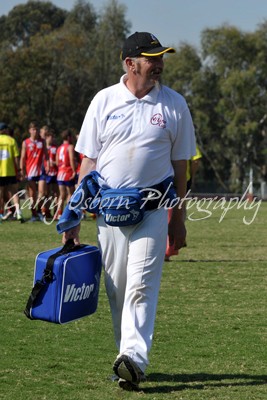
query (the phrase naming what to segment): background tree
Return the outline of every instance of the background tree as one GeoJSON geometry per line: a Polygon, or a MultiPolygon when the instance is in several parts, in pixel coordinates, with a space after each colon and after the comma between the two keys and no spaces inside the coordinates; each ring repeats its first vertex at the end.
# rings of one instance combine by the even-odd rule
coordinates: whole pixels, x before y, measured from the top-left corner
{"type": "Polygon", "coordinates": [[[130,26],[130,23],[125,20],[125,15],[126,9],[124,5],[120,5],[117,0],[110,0],[110,2],[105,6],[99,19],[99,23],[96,30],[95,61],[94,72],[98,89],[101,89],[110,85],[117,83],[119,78],[122,74],[122,66],[120,60],[120,53],[123,42],[128,35],[130,26]]]}
{"type": "Polygon", "coordinates": [[[209,68],[217,78],[219,92],[218,101],[214,108],[217,115],[216,130],[205,130],[203,138],[208,153],[222,165],[218,168],[224,182],[228,182],[227,190],[242,191],[250,167],[259,167],[257,149],[261,146],[262,137],[259,127],[259,122],[262,116],[259,106],[261,95],[261,88],[258,84],[258,69],[256,59],[257,49],[254,35],[241,32],[235,27],[223,26],[217,29],[211,30],[207,29],[202,34],[203,69],[209,68]],[[220,151],[214,155],[215,146],[210,146],[212,136],[220,142],[220,151]]]}
{"type": "Polygon", "coordinates": [[[10,47],[15,48],[26,46],[30,44],[30,38],[41,31],[45,34],[61,27],[64,23],[67,13],[67,12],[57,7],[50,2],[46,2],[35,0],[29,0],[28,3],[15,6],[7,16],[0,16],[0,45],[5,41],[10,47]]]}
{"type": "Polygon", "coordinates": [[[221,174],[219,161],[215,154],[220,150],[220,144],[215,136],[208,134],[209,141],[208,152],[205,139],[208,133],[212,132],[217,129],[219,122],[215,110],[218,100],[218,80],[215,74],[209,67],[203,68],[201,56],[198,54],[197,49],[184,42],[177,50],[175,54],[170,56],[166,59],[164,75],[164,82],[175,90],[183,95],[186,99],[192,114],[197,136],[197,141],[205,160],[200,165],[200,170],[197,175],[202,177],[197,180],[196,187],[201,187],[205,191],[204,183],[216,179],[224,190],[228,189],[224,182],[224,178],[221,174]],[[197,184],[201,180],[201,185],[197,184]]]}
{"type": "Polygon", "coordinates": [[[182,94],[186,97],[188,103],[191,104],[194,92],[193,88],[195,79],[197,79],[198,76],[202,67],[202,61],[198,53],[196,48],[186,43],[182,43],[175,53],[166,57],[164,73],[164,83],[172,87],[176,91],[182,94]]]}
{"type": "Polygon", "coordinates": [[[34,11],[40,4],[36,1],[30,1],[22,7],[15,7],[5,20],[6,27],[15,23],[14,31],[19,33],[8,35],[2,40],[0,50],[0,67],[2,71],[2,80],[0,77],[0,95],[1,119],[11,123],[19,132],[26,131],[28,122],[33,119],[37,119],[43,124],[53,125],[59,131],[69,127],[79,129],[90,101],[98,90],[117,81],[122,72],[119,56],[119,50],[128,30],[124,15],[124,8],[120,6],[113,0],[107,6],[102,16],[98,16],[91,5],[85,1],[79,0],[69,13],[62,13],[63,23],[48,25],[48,17],[46,23],[41,24],[39,18],[40,13],[47,12],[51,21],[56,21],[61,11],[49,3],[42,3],[34,24],[34,11]],[[21,29],[16,29],[16,21],[14,14],[19,21],[25,14],[29,15],[33,25],[36,29],[27,28],[28,35],[21,29]]]}

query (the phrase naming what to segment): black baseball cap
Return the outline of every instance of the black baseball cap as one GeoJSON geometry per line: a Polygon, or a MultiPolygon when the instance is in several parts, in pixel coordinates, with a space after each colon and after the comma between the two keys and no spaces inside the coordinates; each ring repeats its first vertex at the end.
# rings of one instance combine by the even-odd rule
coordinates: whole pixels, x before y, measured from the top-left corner
{"type": "Polygon", "coordinates": [[[174,53],[175,49],[171,47],[163,47],[157,38],[153,34],[146,32],[136,32],[128,37],[124,43],[121,53],[121,58],[123,61],[126,57],[149,56],[157,56],[161,55],[165,53],[174,53]]]}

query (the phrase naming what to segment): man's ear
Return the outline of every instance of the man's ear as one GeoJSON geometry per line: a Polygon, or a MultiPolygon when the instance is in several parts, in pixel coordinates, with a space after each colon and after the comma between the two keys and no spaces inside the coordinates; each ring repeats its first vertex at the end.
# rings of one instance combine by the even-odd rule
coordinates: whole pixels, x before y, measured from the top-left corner
{"type": "Polygon", "coordinates": [[[126,57],[125,62],[127,66],[127,68],[129,68],[133,73],[135,70],[135,62],[132,58],[128,57],[126,57]]]}

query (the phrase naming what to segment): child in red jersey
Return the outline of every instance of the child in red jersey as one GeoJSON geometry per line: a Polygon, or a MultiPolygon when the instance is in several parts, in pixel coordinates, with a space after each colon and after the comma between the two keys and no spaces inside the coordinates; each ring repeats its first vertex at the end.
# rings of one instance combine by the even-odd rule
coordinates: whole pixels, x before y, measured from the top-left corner
{"type": "Polygon", "coordinates": [[[22,144],[20,163],[20,167],[22,172],[22,178],[27,179],[27,187],[29,196],[32,202],[31,213],[32,211],[32,216],[31,221],[42,220],[41,207],[42,198],[44,199],[45,192],[44,194],[42,187],[39,183],[42,172],[42,166],[44,158],[47,162],[46,168],[49,169],[49,161],[46,146],[45,140],[40,137],[38,124],[35,122],[31,122],[29,125],[29,131],[30,137],[24,140],[22,144]]]}
{"type": "Polygon", "coordinates": [[[61,133],[61,137],[64,142],[58,147],[56,157],[56,162],[58,169],[57,180],[59,187],[59,205],[58,210],[57,219],[59,219],[63,211],[65,201],[68,202],[75,189],[75,178],[76,174],[75,161],[75,156],[74,147],[72,143],[72,132],[68,129],[61,133]]]}
{"type": "Polygon", "coordinates": [[[48,161],[44,160],[44,169],[47,170],[47,173],[42,175],[41,179],[43,179],[45,183],[45,190],[47,201],[42,210],[42,214],[47,218],[52,218],[51,212],[51,208],[55,208],[58,200],[59,195],[59,191],[57,181],[57,177],[58,169],[56,163],[56,157],[57,147],[54,141],[54,134],[55,134],[53,129],[49,128],[45,133],[45,137],[47,150],[49,159],[49,166],[47,169],[47,162],[48,161]]]}
{"type": "MultiPolygon", "coordinates": [[[[47,176],[45,168],[45,158],[43,161],[42,168],[42,172],[39,181],[38,186],[38,190],[46,195],[47,195],[47,176]]],[[[39,134],[42,140],[46,141],[46,134],[49,130],[49,126],[45,125],[40,128],[39,134]]],[[[41,210],[43,218],[46,214],[46,206],[43,205],[41,210]]]]}

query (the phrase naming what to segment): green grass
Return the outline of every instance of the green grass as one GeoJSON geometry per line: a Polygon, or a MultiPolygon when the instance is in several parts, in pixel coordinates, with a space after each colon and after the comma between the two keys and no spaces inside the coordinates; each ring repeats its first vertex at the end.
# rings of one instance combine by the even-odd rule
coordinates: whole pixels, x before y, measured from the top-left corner
{"type": "MultiPolygon", "coordinates": [[[[55,230],[55,224],[49,226],[39,223],[4,222],[0,224],[1,242],[0,291],[0,399],[11,400],[115,400],[119,399],[178,400],[264,400],[267,395],[267,372],[266,368],[267,352],[267,247],[267,203],[263,203],[253,223],[249,225],[243,224],[243,216],[252,217],[255,210],[234,209],[228,212],[219,224],[222,209],[213,210],[209,218],[203,220],[187,221],[188,245],[164,267],[153,345],[150,356],[150,364],[147,370],[148,381],[141,386],[142,390],[138,392],[124,392],[108,379],[112,373],[112,366],[116,353],[113,337],[110,313],[102,278],[98,310],[94,315],[62,326],[40,321],[30,321],[22,314],[31,289],[35,256],[38,252],[58,246],[61,239],[55,230]]],[[[94,220],[82,221],[81,239],[85,243],[95,244],[96,232],[94,220]]],[[[194,208],[188,210],[188,215],[196,211],[192,218],[197,219],[205,215],[194,208]]]]}

